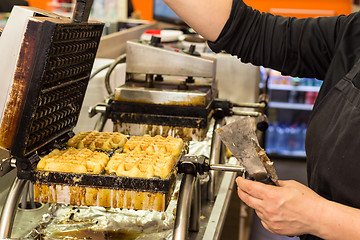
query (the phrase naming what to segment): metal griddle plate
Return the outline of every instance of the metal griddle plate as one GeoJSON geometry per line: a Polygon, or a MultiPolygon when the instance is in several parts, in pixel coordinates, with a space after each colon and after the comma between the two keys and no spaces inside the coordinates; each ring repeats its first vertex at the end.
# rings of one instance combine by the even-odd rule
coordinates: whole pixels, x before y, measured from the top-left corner
{"type": "MultiPolygon", "coordinates": [[[[42,171],[36,170],[37,161],[35,162],[30,169],[18,169],[18,177],[22,179],[26,179],[36,183],[48,185],[61,185],[74,186],[98,188],[104,188],[122,190],[133,190],[167,194],[172,192],[175,183],[177,170],[176,168],[177,164],[175,164],[173,169],[169,174],[166,179],[161,179],[156,177],[150,178],[135,178],[104,174],[88,174],[42,171]]],[[[184,146],[176,162],[180,160],[182,156],[188,153],[188,142],[185,142],[184,146]]],[[[105,152],[110,158],[114,154],[115,150],[111,151],[105,152]]]]}
{"type": "Polygon", "coordinates": [[[164,179],[156,178],[139,178],[121,177],[114,175],[88,174],[67,173],[59,172],[51,172],[32,170],[34,171],[20,171],[20,177],[28,179],[35,183],[39,183],[49,185],[58,185],[56,184],[71,186],[89,187],[98,188],[104,188],[122,190],[131,190],[151,192],[158,193],[169,193],[171,190],[175,181],[176,175],[174,170],[169,174],[168,178],[164,179]]]}
{"type": "Polygon", "coordinates": [[[178,88],[182,81],[169,79],[167,77],[161,82],[153,82],[153,88],[146,87],[149,83],[130,80],[122,86],[117,88],[114,99],[111,104],[110,116],[113,122],[155,125],[174,127],[185,127],[199,129],[207,129],[211,115],[213,105],[213,101],[217,96],[217,92],[212,89],[209,80],[197,79],[198,83],[187,84],[187,90],[179,90],[178,88]]]}
{"type": "Polygon", "coordinates": [[[128,123],[143,124],[176,127],[184,127],[200,129],[208,129],[210,119],[212,115],[212,102],[208,105],[204,107],[202,106],[194,106],[172,105],[153,104],[132,102],[113,101],[111,105],[110,117],[114,123],[128,123]]]}
{"type": "Polygon", "coordinates": [[[23,98],[22,108],[20,110],[17,127],[11,147],[11,154],[19,159],[28,158],[31,154],[70,131],[74,128],[77,122],[100,39],[103,27],[103,23],[95,22],[74,23],[71,19],[63,18],[59,19],[48,17],[31,17],[29,21],[24,36],[23,44],[20,50],[20,56],[32,53],[31,57],[27,56],[28,61],[20,62],[17,71],[22,71],[25,79],[26,91],[23,98]]]}
{"type": "Polygon", "coordinates": [[[177,78],[174,79],[169,76],[163,76],[163,80],[159,82],[154,80],[152,88],[148,87],[149,83],[144,81],[137,81],[134,79],[130,79],[123,85],[115,89],[115,95],[114,97],[115,101],[132,102],[155,104],[170,105],[195,106],[202,106],[206,107],[218,94],[212,89],[211,80],[198,78],[194,79],[195,83],[188,83],[184,86],[185,78],[182,82],[177,78]],[[187,89],[180,90],[181,85],[182,86],[187,89]]]}

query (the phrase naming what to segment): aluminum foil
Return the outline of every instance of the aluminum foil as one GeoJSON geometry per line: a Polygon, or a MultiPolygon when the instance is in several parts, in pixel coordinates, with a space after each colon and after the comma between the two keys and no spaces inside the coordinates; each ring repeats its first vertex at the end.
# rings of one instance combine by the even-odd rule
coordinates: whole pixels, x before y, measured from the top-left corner
{"type": "MultiPolygon", "coordinates": [[[[26,236],[26,239],[69,239],[96,239],[100,240],[105,239],[133,239],[137,240],[148,239],[155,239],[159,240],[172,239],[176,210],[178,194],[181,182],[181,176],[178,176],[172,198],[165,212],[124,209],[113,209],[115,208],[106,209],[102,207],[79,207],[57,204],[51,204],[48,213],[44,215],[42,220],[36,228],[26,236]]],[[[189,154],[194,155],[202,155],[208,157],[210,156],[212,128],[210,128],[205,141],[191,141],[189,144],[189,154]]],[[[200,180],[205,181],[209,178],[206,173],[200,180]]]]}
{"type": "Polygon", "coordinates": [[[174,195],[165,212],[124,209],[106,209],[102,207],[79,207],[57,204],[52,204],[49,209],[49,213],[43,215],[43,219],[33,231],[26,236],[26,239],[97,239],[134,239],[138,240],[145,239],[171,239],[174,225],[178,192],[181,181],[177,181],[174,195]]]}

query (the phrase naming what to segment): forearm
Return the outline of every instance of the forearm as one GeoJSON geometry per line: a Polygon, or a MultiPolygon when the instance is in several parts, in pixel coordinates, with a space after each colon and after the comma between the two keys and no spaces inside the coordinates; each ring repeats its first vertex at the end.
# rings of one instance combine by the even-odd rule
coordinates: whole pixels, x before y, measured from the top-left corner
{"type": "Polygon", "coordinates": [[[319,224],[318,231],[317,235],[322,238],[329,240],[359,239],[360,239],[360,209],[353,208],[333,202],[327,201],[326,206],[321,212],[318,223],[319,224]]]}
{"type": "Polygon", "coordinates": [[[171,8],[191,27],[198,33],[208,40],[215,41],[220,34],[225,24],[229,17],[231,10],[232,0],[164,0],[165,3],[171,8]]]}

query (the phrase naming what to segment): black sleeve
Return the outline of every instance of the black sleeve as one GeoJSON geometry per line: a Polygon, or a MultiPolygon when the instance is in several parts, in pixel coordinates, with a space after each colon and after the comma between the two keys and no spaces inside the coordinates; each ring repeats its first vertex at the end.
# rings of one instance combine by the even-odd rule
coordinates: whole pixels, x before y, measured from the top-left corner
{"type": "Polygon", "coordinates": [[[315,77],[319,79],[323,79],[336,50],[336,46],[337,34],[342,21],[340,17],[328,17],[300,19],[277,16],[267,13],[262,13],[249,7],[240,0],[233,0],[233,4],[230,16],[221,33],[216,42],[209,42],[209,46],[213,51],[218,52],[223,50],[230,54],[238,56],[244,62],[249,62],[255,65],[259,65],[272,68],[281,72],[285,75],[304,77],[315,77]]]}
{"type": "Polygon", "coordinates": [[[0,12],[11,12],[12,9],[14,5],[27,6],[28,6],[28,2],[24,0],[1,0],[0,5],[0,12]]]}

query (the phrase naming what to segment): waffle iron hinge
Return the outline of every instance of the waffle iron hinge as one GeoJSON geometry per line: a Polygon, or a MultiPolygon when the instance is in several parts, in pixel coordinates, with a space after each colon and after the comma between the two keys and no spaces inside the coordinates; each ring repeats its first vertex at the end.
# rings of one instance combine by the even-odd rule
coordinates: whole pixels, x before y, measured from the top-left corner
{"type": "Polygon", "coordinates": [[[18,171],[18,177],[21,179],[31,180],[31,182],[34,178],[33,169],[34,169],[36,164],[40,161],[40,156],[42,156],[46,155],[52,151],[54,149],[61,149],[65,147],[68,140],[75,135],[73,131],[68,131],[64,134],[58,137],[58,138],[52,141],[30,154],[23,157],[13,156],[12,155],[10,163],[12,167],[16,167],[18,171]]]}
{"type": "Polygon", "coordinates": [[[17,168],[18,172],[22,172],[22,175],[21,173],[19,178],[24,179],[31,180],[32,176],[29,171],[31,171],[32,167],[36,163],[40,160],[40,157],[36,154],[32,155],[31,157],[23,158],[16,157],[11,155],[9,150],[4,149],[0,147],[0,177],[4,176],[10,172],[15,168],[17,168]]]}
{"type": "MultiPolygon", "coordinates": [[[[31,180],[33,179],[32,172],[31,172],[34,166],[40,159],[37,151],[29,156],[23,157],[18,157],[11,155],[10,151],[6,149],[0,148],[0,177],[4,176],[15,168],[17,168],[18,172],[18,177],[22,179],[31,180]]],[[[46,154],[54,148],[62,148],[70,137],[74,135],[74,132],[70,132],[64,136],[58,139],[53,143],[46,146],[46,149],[39,150],[46,154]]]]}

